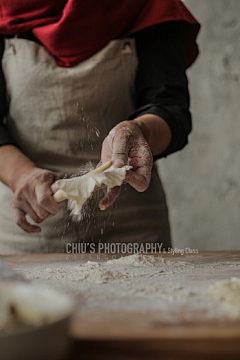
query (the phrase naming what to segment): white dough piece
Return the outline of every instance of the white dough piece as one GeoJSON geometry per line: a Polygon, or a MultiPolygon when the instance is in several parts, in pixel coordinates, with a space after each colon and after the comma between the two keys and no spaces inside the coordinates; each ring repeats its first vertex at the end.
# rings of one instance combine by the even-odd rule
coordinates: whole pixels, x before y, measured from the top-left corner
{"type": "Polygon", "coordinates": [[[127,165],[121,168],[113,168],[112,166],[108,169],[101,173],[90,172],[82,176],[68,179],[64,179],[56,181],[56,185],[67,194],[71,202],[70,206],[74,215],[79,215],[83,205],[89,197],[90,197],[94,190],[95,186],[100,186],[103,184],[110,188],[117,186],[121,186],[126,176],[126,171],[131,169],[131,167],[127,165]]]}
{"type": "Polygon", "coordinates": [[[26,325],[35,326],[39,326],[63,318],[72,311],[74,304],[71,298],[54,290],[45,287],[32,285],[32,284],[6,282],[0,284],[0,331],[5,329],[9,326],[14,325],[15,321],[26,325]],[[14,307],[15,311],[14,318],[11,313],[11,307],[14,307]]]}
{"type": "Polygon", "coordinates": [[[209,296],[215,300],[221,302],[229,313],[229,316],[233,319],[238,319],[240,316],[240,279],[238,278],[233,277],[229,280],[225,280],[219,281],[210,286],[205,294],[205,295],[209,296]]]}

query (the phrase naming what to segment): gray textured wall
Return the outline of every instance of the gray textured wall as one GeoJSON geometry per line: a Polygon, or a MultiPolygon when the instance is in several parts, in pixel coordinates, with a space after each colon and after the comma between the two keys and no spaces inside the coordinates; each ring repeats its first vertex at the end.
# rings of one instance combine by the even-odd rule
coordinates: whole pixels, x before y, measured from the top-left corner
{"type": "Polygon", "coordinates": [[[184,0],[185,3],[202,25],[202,29],[198,41],[201,52],[199,59],[188,72],[191,96],[191,106],[194,129],[191,136],[189,145],[182,151],[159,162],[160,171],[166,192],[170,209],[170,216],[174,245],[178,247],[188,246],[202,250],[240,249],[240,16],[240,0],[184,0]]]}

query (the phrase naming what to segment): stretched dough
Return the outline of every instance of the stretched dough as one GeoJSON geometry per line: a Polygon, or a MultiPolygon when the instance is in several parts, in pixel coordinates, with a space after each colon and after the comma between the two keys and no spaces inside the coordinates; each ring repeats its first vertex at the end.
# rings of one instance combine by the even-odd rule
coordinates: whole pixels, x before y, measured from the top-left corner
{"type": "Polygon", "coordinates": [[[90,172],[82,176],[68,179],[63,179],[56,182],[57,186],[67,194],[70,201],[70,206],[73,214],[78,215],[81,213],[82,206],[91,195],[93,193],[95,186],[100,186],[103,184],[110,188],[117,186],[121,186],[126,176],[126,171],[131,169],[131,167],[127,165],[121,168],[113,168],[112,166],[108,169],[101,173],[90,172]]]}

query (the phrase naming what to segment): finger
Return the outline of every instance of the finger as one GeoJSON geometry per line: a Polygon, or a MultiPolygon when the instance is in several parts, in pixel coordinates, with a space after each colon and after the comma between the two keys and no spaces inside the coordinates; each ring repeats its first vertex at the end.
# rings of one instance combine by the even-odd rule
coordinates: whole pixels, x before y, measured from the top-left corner
{"type": "Polygon", "coordinates": [[[100,210],[105,210],[111,205],[112,205],[119,195],[121,190],[121,187],[119,186],[117,186],[113,188],[108,188],[107,192],[104,197],[100,200],[99,205],[100,210]]]}
{"type": "Polygon", "coordinates": [[[48,216],[55,215],[55,214],[62,209],[63,205],[55,201],[52,195],[52,192],[49,184],[43,183],[39,184],[38,184],[35,190],[36,197],[37,201],[36,208],[34,209],[38,215],[42,218],[43,215],[45,220],[48,216]]]}
{"type": "Polygon", "coordinates": [[[127,171],[125,179],[126,182],[128,183],[139,192],[141,192],[145,191],[148,187],[150,182],[151,176],[151,171],[150,173],[147,169],[141,168],[136,171],[127,171]]]}
{"type": "Polygon", "coordinates": [[[11,203],[11,207],[14,208],[21,209],[24,213],[29,215],[36,223],[40,223],[51,215],[50,213],[45,212],[45,210],[41,209],[38,205],[32,193],[30,193],[29,197],[25,198],[21,198],[19,202],[18,197],[13,199],[11,203]]]}
{"type": "Polygon", "coordinates": [[[40,204],[40,203],[36,201],[32,201],[32,207],[34,211],[35,211],[37,215],[41,220],[41,222],[52,216],[52,214],[44,209],[40,204]]]}
{"type": "Polygon", "coordinates": [[[116,133],[113,145],[112,156],[113,166],[116,167],[122,167],[128,163],[128,157],[130,146],[129,136],[128,132],[124,131],[125,128],[122,129],[116,132],[116,133]]]}
{"type": "Polygon", "coordinates": [[[152,167],[153,163],[152,154],[149,147],[145,141],[140,144],[139,148],[136,148],[130,152],[129,165],[133,167],[134,171],[127,171],[125,179],[128,183],[138,191],[141,192],[145,191],[148,188],[151,178],[152,167]]]}
{"type": "Polygon", "coordinates": [[[57,183],[53,183],[50,188],[53,194],[59,190],[59,187],[55,184],[57,183]]]}
{"type": "Polygon", "coordinates": [[[33,209],[31,205],[29,204],[31,203],[25,202],[26,203],[22,204],[21,208],[24,212],[25,213],[29,215],[34,221],[34,222],[39,223],[40,223],[44,220],[40,218],[33,209]]]}
{"type": "Polygon", "coordinates": [[[12,208],[13,217],[16,224],[26,232],[29,233],[36,233],[41,232],[41,228],[35,225],[32,225],[26,220],[25,213],[24,211],[18,208],[12,208]]]}

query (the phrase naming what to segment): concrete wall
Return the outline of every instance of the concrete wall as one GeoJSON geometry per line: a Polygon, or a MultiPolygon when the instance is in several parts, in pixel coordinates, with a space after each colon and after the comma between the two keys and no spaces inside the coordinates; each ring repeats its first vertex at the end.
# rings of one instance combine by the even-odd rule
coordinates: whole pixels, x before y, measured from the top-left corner
{"type": "Polygon", "coordinates": [[[198,41],[201,52],[199,59],[188,72],[191,96],[191,106],[194,129],[190,138],[190,144],[182,151],[159,162],[160,171],[166,192],[170,209],[170,216],[174,245],[182,248],[188,246],[202,250],[240,249],[240,15],[240,0],[184,0],[185,3],[202,25],[202,29],[198,41]]]}

